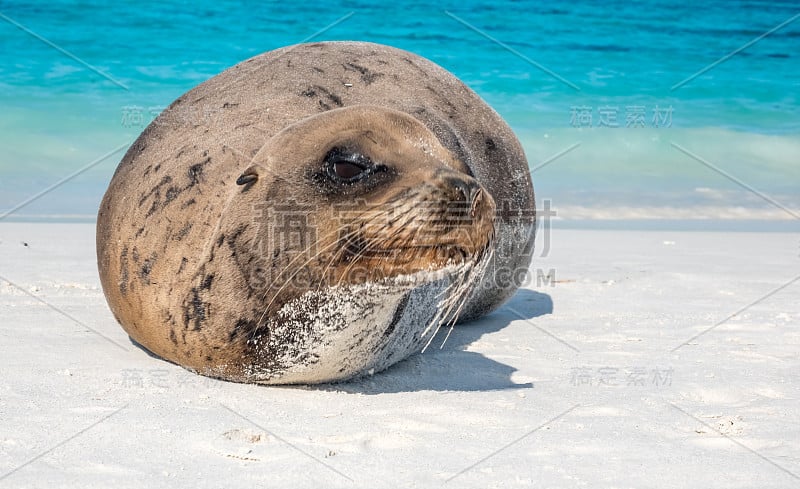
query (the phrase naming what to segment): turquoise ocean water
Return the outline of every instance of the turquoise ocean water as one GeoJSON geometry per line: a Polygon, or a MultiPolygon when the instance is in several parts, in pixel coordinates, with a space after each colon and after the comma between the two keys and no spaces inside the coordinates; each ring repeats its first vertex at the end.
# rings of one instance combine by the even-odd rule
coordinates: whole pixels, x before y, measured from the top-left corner
{"type": "Polygon", "coordinates": [[[538,202],[549,200],[561,221],[593,226],[619,222],[704,228],[723,222],[726,227],[800,229],[800,17],[798,2],[711,1],[695,7],[685,3],[594,1],[559,2],[449,1],[435,5],[397,1],[385,6],[362,2],[330,1],[289,8],[286,3],[217,1],[99,2],[57,0],[49,3],[0,1],[0,216],[14,209],[4,220],[90,220],[124,150],[159,111],[188,89],[241,61],[265,51],[306,40],[363,40],[388,44],[425,56],[457,75],[494,107],[510,124],[522,142],[533,172],[538,202]],[[75,177],[22,207],[16,207],[78,171],[75,177]]]}

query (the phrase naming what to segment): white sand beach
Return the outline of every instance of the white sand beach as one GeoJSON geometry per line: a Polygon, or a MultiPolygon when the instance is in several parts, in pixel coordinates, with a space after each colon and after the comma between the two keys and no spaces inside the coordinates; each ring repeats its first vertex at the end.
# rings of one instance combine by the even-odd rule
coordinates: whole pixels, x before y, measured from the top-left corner
{"type": "Polygon", "coordinates": [[[715,487],[800,488],[800,233],[741,233],[553,230],[547,257],[536,252],[532,276],[549,277],[522,290],[503,308],[478,321],[457,327],[442,349],[432,348],[371,377],[343,384],[306,387],[267,387],[210,380],[158,359],[132,344],[106,306],[95,265],[94,225],[88,224],[40,224],[2,223],[0,235],[0,487],[75,488],[412,487],[715,487]]]}

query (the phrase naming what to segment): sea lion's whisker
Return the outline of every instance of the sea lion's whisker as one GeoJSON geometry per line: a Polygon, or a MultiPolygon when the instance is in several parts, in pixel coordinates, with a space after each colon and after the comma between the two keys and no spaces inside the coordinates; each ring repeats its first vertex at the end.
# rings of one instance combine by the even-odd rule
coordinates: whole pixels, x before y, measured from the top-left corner
{"type": "MultiPolygon", "coordinates": [[[[317,246],[321,242],[329,237],[338,233],[341,229],[337,229],[323,236],[319,237],[313,242],[303,249],[298,252],[296,256],[292,259],[283,267],[281,271],[274,279],[274,281],[282,277],[296,261],[306,256],[306,252],[317,246]]],[[[316,258],[324,250],[320,250],[310,259],[316,258]]],[[[266,298],[267,289],[263,298],[262,299],[266,298]]],[[[336,244],[335,242],[331,244],[336,244]]],[[[307,261],[304,265],[308,263],[307,261]]]]}
{"type": "MultiPolygon", "coordinates": [[[[437,311],[433,319],[427,325],[421,336],[424,337],[432,329],[436,328],[422,351],[424,353],[440,329],[442,322],[447,320],[447,316],[449,309],[448,305],[454,295],[455,290],[458,290],[459,286],[459,282],[452,282],[447,286],[445,290],[451,290],[453,291],[437,304],[437,311]]],[[[435,297],[438,297],[442,294],[440,294],[435,297]]]]}
{"type": "Polygon", "coordinates": [[[452,331],[457,320],[463,302],[468,296],[467,292],[471,290],[470,283],[466,277],[472,270],[467,270],[458,289],[451,297],[455,298],[457,300],[451,300],[443,319],[437,326],[436,330],[431,337],[426,347],[426,349],[435,337],[443,324],[446,323],[449,325],[449,330],[440,348],[441,349],[452,331]],[[456,304],[460,305],[451,316],[452,309],[456,304]]]}
{"type": "Polygon", "coordinates": [[[325,235],[317,239],[311,244],[303,250],[299,252],[297,256],[286,265],[275,279],[279,278],[288,271],[293,263],[299,259],[304,257],[306,252],[332,236],[338,235],[339,237],[318,250],[314,255],[310,257],[302,264],[291,278],[292,278],[310,262],[322,255],[326,251],[331,248],[340,244],[343,238],[348,238],[356,233],[357,231],[352,231],[344,235],[341,235],[341,231],[347,227],[343,225],[325,235]]]}
{"type": "MultiPolygon", "coordinates": [[[[356,254],[351,256],[351,263],[347,266],[337,282],[336,287],[341,286],[342,282],[348,275],[350,271],[358,262],[360,260],[366,256],[365,252],[370,251],[383,251],[383,248],[374,248],[371,242],[368,239],[360,248],[356,250],[356,254]]],[[[394,209],[390,208],[378,212],[377,217],[382,213],[390,212],[394,209]]],[[[357,235],[362,230],[354,230],[349,236],[357,235]]],[[[346,247],[342,246],[341,254],[343,254],[348,251],[346,247]]],[[[375,214],[374,213],[371,217],[376,220],[375,214]]]]}
{"type": "MultiPolygon", "coordinates": [[[[350,251],[345,245],[348,243],[350,238],[364,232],[359,229],[353,229],[344,236],[339,238],[339,244],[344,244],[333,256],[326,266],[323,276],[327,275],[327,271],[337,260],[341,260],[342,256],[350,251]]],[[[360,250],[358,253],[352,256],[350,265],[345,269],[336,285],[339,286],[352,268],[358,260],[364,257],[364,250],[360,250]]],[[[369,218],[376,219],[383,213],[391,212],[391,209],[382,209],[375,213],[371,214],[369,218]]],[[[340,230],[350,225],[348,224],[340,227],[340,230]]],[[[319,291],[321,284],[317,287],[317,291],[319,291]]]]}
{"type": "MultiPolygon", "coordinates": [[[[326,265],[321,275],[322,279],[316,288],[316,292],[320,291],[323,284],[327,282],[328,271],[332,269],[335,262],[341,260],[342,256],[348,251],[343,245],[333,253],[330,260],[326,265]]],[[[356,234],[358,230],[354,230],[344,236],[347,238],[356,234]]],[[[343,225],[341,229],[345,228],[343,225]]]]}
{"type": "MultiPolygon", "coordinates": [[[[279,295],[291,282],[304,268],[308,264],[319,256],[326,250],[339,244],[337,240],[324,247],[306,261],[300,266],[297,269],[290,277],[288,277],[279,290],[274,293],[272,298],[263,311],[257,322],[259,325],[263,320],[270,307],[279,295]]],[[[265,292],[264,297],[265,299],[269,289],[265,292]]]]}
{"type": "MultiPolygon", "coordinates": [[[[483,251],[475,255],[474,260],[464,265],[467,267],[463,272],[459,281],[454,283],[457,285],[453,293],[447,296],[443,303],[440,303],[439,307],[445,309],[442,314],[437,314],[428,326],[423,334],[423,337],[435,324],[436,328],[423,349],[422,352],[426,351],[428,347],[436,336],[444,323],[448,323],[450,328],[440,348],[442,348],[453,329],[462,309],[467,300],[475,282],[482,276],[493,254],[493,248],[489,252],[483,251]],[[453,312],[455,305],[458,305],[453,312]]],[[[484,250],[490,249],[490,246],[493,242],[491,236],[489,242],[484,250]]]]}
{"type": "Polygon", "coordinates": [[[364,257],[362,249],[357,254],[352,256],[351,263],[347,266],[337,282],[335,287],[340,287],[343,281],[347,278],[350,271],[359,261],[360,259],[364,257]]]}
{"type": "Polygon", "coordinates": [[[489,253],[482,253],[482,255],[478,261],[478,267],[474,269],[468,281],[467,285],[462,292],[462,295],[458,309],[455,312],[454,317],[447,334],[439,348],[442,349],[453,330],[458,317],[459,317],[462,310],[468,299],[473,287],[478,283],[486,270],[494,254],[494,250],[491,246],[487,248],[489,253]]]}

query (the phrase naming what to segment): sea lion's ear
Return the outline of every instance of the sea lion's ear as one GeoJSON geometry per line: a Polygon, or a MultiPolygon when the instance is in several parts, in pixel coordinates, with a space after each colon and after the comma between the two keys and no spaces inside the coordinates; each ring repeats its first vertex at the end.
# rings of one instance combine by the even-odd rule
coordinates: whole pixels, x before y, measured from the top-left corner
{"type": "Polygon", "coordinates": [[[243,185],[248,187],[257,181],[259,177],[257,166],[254,165],[249,167],[237,178],[236,183],[237,185],[241,186],[243,185]]]}

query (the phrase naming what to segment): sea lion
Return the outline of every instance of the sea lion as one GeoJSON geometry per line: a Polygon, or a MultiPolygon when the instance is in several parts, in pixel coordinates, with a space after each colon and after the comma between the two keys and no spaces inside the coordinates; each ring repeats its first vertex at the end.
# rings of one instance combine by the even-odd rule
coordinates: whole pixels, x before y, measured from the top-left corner
{"type": "Polygon", "coordinates": [[[113,314],[132,339],[155,354],[201,374],[239,382],[276,383],[312,383],[336,381],[381,370],[428,345],[440,327],[481,316],[496,308],[514,293],[528,269],[533,248],[535,221],[533,188],[525,156],[511,129],[481,98],[450,73],[424,58],[387,46],[358,42],[324,42],[286,47],[251,58],[206,81],[177,99],[145,129],[120,162],[101,204],[97,224],[98,265],[103,289],[113,314]]]}

